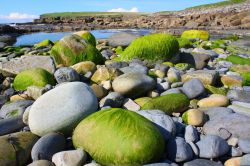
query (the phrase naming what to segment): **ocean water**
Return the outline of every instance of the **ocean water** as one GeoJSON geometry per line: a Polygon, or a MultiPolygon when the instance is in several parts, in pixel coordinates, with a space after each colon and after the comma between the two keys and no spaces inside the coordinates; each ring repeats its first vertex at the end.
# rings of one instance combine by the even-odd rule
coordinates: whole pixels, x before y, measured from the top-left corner
{"type": "MultiPolygon", "coordinates": [[[[74,33],[72,32],[56,32],[52,33],[44,32],[39,32],[37,33],[25,34],[18,37],[17,38],[17,42],[16,40],[15,46],[28,45],[33,45],[42,41],[46,39],[48,39],[52,41],[56,41],[67,35],[74,33]]],[[[114,34],[122,32],[127,32],[135,34],[146,35],[153,31],[149,29],[106,29],[104,30],[92,30],[91,32],[96,38],[97,39],[105,39],[109,37],[114,34]]]]}

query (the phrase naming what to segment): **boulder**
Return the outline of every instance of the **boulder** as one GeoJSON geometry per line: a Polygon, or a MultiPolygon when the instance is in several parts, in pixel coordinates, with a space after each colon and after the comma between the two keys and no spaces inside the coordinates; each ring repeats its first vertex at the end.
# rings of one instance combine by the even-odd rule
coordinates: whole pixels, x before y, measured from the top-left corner
{"type": "Polygon", "coordinates": [[[123,32],[122,33],[118,33],[113,35],[108,38],[108,44],[113,47],[119,47],[117,46],[126,47],[133,41],[140,36],[134,34],[123,32]]]}
{"type": "Polygon", "coordinates": [[[218,75],[217,71],[213,70],[198,70],[196,71],[192,71],[188,72],[181,77],[183,83],[184,82],[189,81],[191,79],[196,78],[200,80],[204,85],[211,85],[215,84],[217,79],[218,75]]]}

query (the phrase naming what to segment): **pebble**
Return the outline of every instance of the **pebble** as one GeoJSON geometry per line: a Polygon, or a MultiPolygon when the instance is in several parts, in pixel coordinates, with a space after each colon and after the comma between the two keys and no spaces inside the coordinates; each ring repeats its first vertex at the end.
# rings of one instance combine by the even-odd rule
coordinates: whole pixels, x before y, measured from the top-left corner
{"type": "Polygon", "coordinates": [[[223,95],[215,94],[212,95],[207,98],[202,99],[196,104],[200,107],[220,107],[227,106],[229,103],[229,101],[227,97],[223,95]]]}
{"type": "Polygon", "coordinates": [[[60,83],[69,82],[79,81],[80,79],[79,75],[73,68],[67,67],[63,67],[61,68],[60,68],[57,70],[56,71],[54,74],[54,76],[57,82],[60,84],[60,83]]]}
{"type": "Polygon", "coordinates": [[[140,106],[132,100],[130,99],[125,99],[124,103],[123,104],[123,108],[127,109],[128,110],[135,111],[139,111],[140,110],[140,106]]]}
{"type": "Polygon", "coordinates": [[[185,136],[184,137],[186,141],[186,142],[190,143],[188,142],[197,142],[199,139],[199,135],[197,129],[190,125],[188,125],[187,127],[186,125],[185,132],[185,136]]]}
{"type": "Polygon", "coordinates": [[[227,94],[227,98],[231,100],[229,101],[236,101],[250,103],[250,93],[248,91],[240,90],[230,90],[227,94]]]}
{"type": "Polygon", "coordinates": [[[193,99],[198,97],[204,93],[205,92],[205,88],[202,82],[198,79],[192,79],[184,83],[182,90],[185,95],[188,96],[189,99],[193,99]]]}
{"type": "Polygon", "coordinates": [[[197,109],[191,109],[187,111],[182,115],[182,117],[183,121],[188,124],[190,125],[197,126],[202,126],[205,122],[205,114],[201,111],[197,109]]]}
{"type": "Polygon", "coordinates": [[[99,103],[99,104],[101,108],[104,107],[109,106],[114,108],[118,108],[121,107],[124,102],[125,99],[124,98],[120,93],[114,92],[110,92],[107,96],[102,99],[101,100],[99,103]]]}

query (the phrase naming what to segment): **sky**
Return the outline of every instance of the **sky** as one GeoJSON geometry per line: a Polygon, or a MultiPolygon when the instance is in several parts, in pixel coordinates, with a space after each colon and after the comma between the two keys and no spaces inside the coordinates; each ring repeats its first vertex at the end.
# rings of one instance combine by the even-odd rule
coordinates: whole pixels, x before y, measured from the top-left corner
{"type": "Polygon", "coordinates": [[[36,18],[39,18],[39,15],[46,13],[61,12],[71,12],[94,11],[98,11],[121,12],[151,12],[166,11],[181,10],[192,6],[204,4],[218,2],[222,0],[0,0],[0,23],[4,23],[25,22],[31,21],[36,18]]]}

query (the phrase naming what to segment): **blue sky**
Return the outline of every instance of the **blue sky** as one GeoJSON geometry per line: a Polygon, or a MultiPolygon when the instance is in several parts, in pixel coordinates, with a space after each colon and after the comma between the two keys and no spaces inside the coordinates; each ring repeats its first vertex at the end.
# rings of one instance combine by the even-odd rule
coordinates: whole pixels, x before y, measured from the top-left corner
{"type": "Polygon", "coordinates": [[[222,0],[0,0],[0,23],[9,22],[21,22],[30,21],[35,18],[44,13],[59,12],[89,11],[129,11],[150,12],[179,10],[184,9],[188,7],[197,5],[218,2],[222,0]]]}

